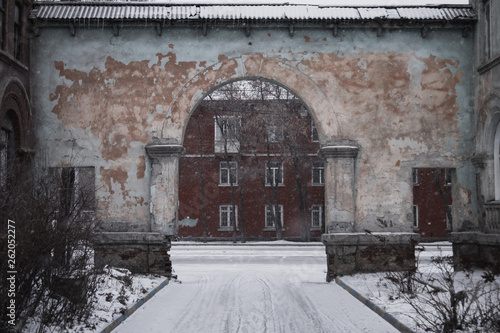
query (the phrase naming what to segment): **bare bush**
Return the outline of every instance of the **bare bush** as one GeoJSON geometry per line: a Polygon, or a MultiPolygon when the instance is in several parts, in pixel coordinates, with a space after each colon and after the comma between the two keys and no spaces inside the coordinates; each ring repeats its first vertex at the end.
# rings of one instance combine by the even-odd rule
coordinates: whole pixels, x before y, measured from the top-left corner
{"type": "Polygon", "coordinates": [[[5,180],[0,195],[0,213],[2,224],[0,247],[2,258],[7,258],[7,228],[14,226],[15,240],[15,248],[9,254],[10,261],[2,260],[0,264],[1,277],[0,286],[3,296],[9,293],[10,297],[2,297],[0,311],[0,331],[23,331],[29,323],[31,331],[35,329],[39,332],[50,330],[62,330],[76,320],[83,320],[89,313],[93,304],[88,301],[95,290],[96,281],[92,263],[93,253],[90,242],[95,223],[95,219],[92,211],[95,204],[94,183],[87,187],[85,183],[79,182],[78,168],[53,168],[43,174],[28,171],[5,180]],[[15,311],[6,307],[13,299],[15,303],[15,311]]]}
{"type": "Polygon", "coordinates": [[[419,328],[427,332],[441,332],[445,333],[460,332],[500,332],[500,285],[491,271],[455,271],[453,265],[453,258],[449,256],[437,256],[431,258],[431,269],[425,271],[417,270],[413,272],[389,273],[387,277],[397,289],[397,295],[413,308],[417,314],[414,318],[419,328]]]}

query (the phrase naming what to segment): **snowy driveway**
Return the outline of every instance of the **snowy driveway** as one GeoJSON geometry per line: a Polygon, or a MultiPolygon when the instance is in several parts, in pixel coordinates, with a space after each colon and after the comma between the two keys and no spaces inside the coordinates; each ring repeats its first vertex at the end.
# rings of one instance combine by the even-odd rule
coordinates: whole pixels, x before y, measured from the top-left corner
{"type": "Polygon", "coordinates": [[[165,332],[185,333],[240,332],[244,333],[277,332],[374,332],[374,333],[398,331],[334,283],[325,283],[326,258],[324,246],[318,243],[314,246],[301,246],[285,245],[280,246],[264,245],[174,245],[171,252],[174,269],[181,283],[172,282],[162,290],[117,328],[115,332],[165,332]]]}

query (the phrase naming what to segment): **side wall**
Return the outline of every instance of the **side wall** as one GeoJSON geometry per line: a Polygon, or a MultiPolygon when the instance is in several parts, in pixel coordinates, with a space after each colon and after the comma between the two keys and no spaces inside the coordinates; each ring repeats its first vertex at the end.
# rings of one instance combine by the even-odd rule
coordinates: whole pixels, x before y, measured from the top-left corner
{"type": "Polygon", "coordinates": [[[372,29],[342,30],[337,38],[328,30],[297,30],[292,38],[286,29],[253,30],[250,37],[245,36],[244,31],[213,28],[205,38],[200,30],[172,27],[159,36],[150,28],[123,28],[116,37],[111,29],[79,29],[73,38],[66,27],[41,29],[41,35],[33,40],[33,103],[36,109],[39,159],[48,161],[49,166],[79,165],[95,166],[98,203],[104,222],[103,229],[109,231],[150,231],[150,162],[145,153],[145,147],[154,137],[169,143],[182,144],[185,127],[194,108],[209,91],[226,82],[249,77],[262,77],[286,86],[299,96],[308,107],[317,124],[321,146],[355,142],[360,148],[355,165],[355,203],[354,230],[412,231],[412,189],[411,170],[415,167],[456,168],[457,183],[454,194],[454,228],[460,228],[465,221],[475,221],[477,207],[474,167],[468,159],[473,151],[473,126],[471,58],[472,39],[462,37],[462,30],[434,30],[424,40],[419,30],[385,30],[380,38],[372,29]]]}

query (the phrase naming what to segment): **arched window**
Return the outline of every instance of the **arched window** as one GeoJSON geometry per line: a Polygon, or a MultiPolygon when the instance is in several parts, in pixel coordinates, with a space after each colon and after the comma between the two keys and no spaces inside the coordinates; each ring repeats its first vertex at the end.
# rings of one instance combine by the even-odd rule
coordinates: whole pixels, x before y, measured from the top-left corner
{"type": "Polygon", "coordinates": [[[495,200],[500,200],[500,122],[497,126],[495,134],[494,145],[494,169],[495,189],[495,200]]]}
{"type": "Polygon", "coordinates": [[[16,145],[14,123],[9,111],[5,116],[1,124],[0,129],[0,182],[2,185],[6,183],[7,177],[9,170],[12,170],[15,157],[16,145]]]}

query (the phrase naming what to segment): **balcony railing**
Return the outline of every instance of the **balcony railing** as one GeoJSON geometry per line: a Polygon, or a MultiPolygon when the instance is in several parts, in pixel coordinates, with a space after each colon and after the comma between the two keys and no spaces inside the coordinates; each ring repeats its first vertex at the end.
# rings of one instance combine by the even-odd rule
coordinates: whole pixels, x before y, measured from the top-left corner
{"type": "Polygon", "coordinates": [[[500,233],[500,201],[494,201],[496,202],[486,203],[484,206],[486,214],[485,225],[486,223],[486,232],[493,233],[500,233]]]}

